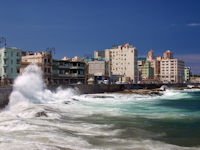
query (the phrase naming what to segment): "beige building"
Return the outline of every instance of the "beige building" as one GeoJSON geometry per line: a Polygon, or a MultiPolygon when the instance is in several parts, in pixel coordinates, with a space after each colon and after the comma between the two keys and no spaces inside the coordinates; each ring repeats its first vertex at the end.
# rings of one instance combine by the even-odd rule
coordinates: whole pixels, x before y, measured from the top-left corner
{"type": "Polygon", "coordinates": [[[22,73],[25,68],[26,67],[32,63],[36,63],[41,69],[43,72],[44,79],[47,84],[49,84],[50,83],[52,79],[51,75],[52,69],[52,52],[39,52],[31,53],[33,52],[28,52],[28,53],[24,55],[26,56],[22,56],[21,61],[22,65],[20,69],[20,73],[22,73]]]}
{"type": "Polygon", "coordinates": [[[150,50],[147,57],[147,62],[150,62],[151,63],[151,67],[154,68],[154,77],[155,79],[159,79],[160,77],[159,78],[160,70],[160,60],[158,59],[156,60],[155,58],[154,51],[150,50]]]}
{"type": "Polygon", "coordinates": [[[119,80],[121,80],[125,82],[130,82],[137,83],[138,79],[137,59],[138,54],[137,49],[137,48],[133,46],[128,43],[127,43],[123,46],[113,46],[113,48],[111,49],[105,49],[105,59],[108,63],[108,71],[111,78],[112,80],[112,76],[118,76],[119,78],[119,80]]]}
{"type": "Polygon", "coordinates": [[[161,69],[160,78],[163,83],[182,83],[184,80],[184,61],[176,59],[162,59],[160,62],[161,69]]]}

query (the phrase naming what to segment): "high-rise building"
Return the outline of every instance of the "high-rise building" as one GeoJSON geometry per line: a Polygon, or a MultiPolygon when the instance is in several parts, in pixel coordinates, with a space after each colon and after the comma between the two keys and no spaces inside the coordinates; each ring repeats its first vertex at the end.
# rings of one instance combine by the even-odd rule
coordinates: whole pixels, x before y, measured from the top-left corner
{"type": "Polygon", "coordinates": [[[21,49],[18,49],[14,47],[10,48],[6,47],[4,47],[0,49],[0,73],[1,81],[4,82],[8,82],[12,84],[14,79],[18,76],[20,72],[21,62],[21,49]]]}
{"type": "Polygon", "coordinates": [[[113,48],[111,49],[105,49],[105,58],[108,63],[108,69],[109,75],[111,78],[111,80],[117,80],[113,78],[117,76],[121,81],[128,82],[137,83],[138,79],[137,59],[138,54],[137,49],[137,48],[133,46],[128,43],[127,43],[123,46],[113,46],[113,48]]]}

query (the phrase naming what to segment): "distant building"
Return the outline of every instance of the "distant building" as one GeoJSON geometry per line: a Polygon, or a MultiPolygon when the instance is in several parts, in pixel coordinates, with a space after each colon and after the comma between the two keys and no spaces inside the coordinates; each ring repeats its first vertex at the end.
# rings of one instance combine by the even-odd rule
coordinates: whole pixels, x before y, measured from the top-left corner
{"type": "Polygon", "coordinates": [[[22,56],[22,66],[20,70],[20,73],[22,73],[25,68],[32,63],[36,63],[41,69],[43,72],[44,79],[47,84],[50,84],[52,81],[52,75],[51,77],[52,71],[52,52],[39,52],[31,53],[33,52],[24,53],[24,56],[22,56]]]}
{"type": "Polygon", "coordinates": [[[184,61],[176,59],[164,59],[160,61],[161,71],[160,75],[161,81],[163,81],[165,83],[182,83],[184,80],[184,61]]]}
{"type": "Polygon", "coordinates": [[[184,75],[185,79],[184,77],[185,81],[190,81],[190,76],[191,74],[190,69],[191,71],[190,67],[185,67],[184,70],[184,75]]]}
{"type": "Polygon", "coordinates": [[[80,83],[84,84],[85,82],[85,62],[82,61],[85,59],[80,58],[77,56],[73,57],[75,58],[70,58],[64,57],[63,59],[59,60],[53,60],[52,73],[52,77],[54,85],[55,84],[75,84],[80,83]]]}
{"type": "Polygon", "coordinates": [[[87,80],[91,78],[94,79],[95,83],[97,83],[99,81],[103,81],[103,80],[108,78],[107,68],[107,64],[105,60],[106,59],[89,59],[91,60],[86,59],[86,64],[88,65],[88,69],[87,80]]]}
{"type": "Polygon", "coordinates": [[[154,68],[154,77],[155,79],[159,79],[160,69],[160,61],[155,59],[154,51],[152,50],[150,50],[147,57],[147,62],[150,62],[151,63],[151,67],[154,68]]]}
{"type": "Polygon", "coordinates": [[[4,47],[0,49],[0,73],[1,81],[4,82],[5,82],[5,84],[11,83],[12,84],[15,78],[19,75],[20,71],[21,63],[21,54],[22,50],[14,47],[10,48],[6,47],[4,47]]]}
{"type": "Polygon", "coordinates": [[[152,67],[151,66],[150,62],[146,62],[143,66],[138,66],[139,76],[140,74],[139,79],[141,81],[145,79],[153,79],[154,77],[154,68],[152,67]]]}
{"type": "Polygon", "coordinates": [[[97,59],[101,59],[105,58],[105,51],[94,51],[94,58],[97,59]]]}
{"type": "Polygon", "coordinates": [[[143,66],[146,62],[146,58],[142,57],[138,57],[137,64],[139,66],[143,66]]]}
{"type": "Polygon", "coordinates": [[[165,52],[163,56],[164,56],[163,59],[173,59],[174,58],[174,54],[169,50],[165,52]]]}
{"type": "Polygon", "coordinates": [[[111,49],[105,49],[105,57],[106,61],[108,64],[108,69],[109,75],[113,81],[114,80],[116,79],[112,78],[118,76],[119,80],[121,80],[125,82],[128,82],[137,83],[138,79],[137,59],[138,54],[137,49],[137,48],[133,46],[128,43],[127,43],[123,46],[113,46],[113,48],[111,49]]]}

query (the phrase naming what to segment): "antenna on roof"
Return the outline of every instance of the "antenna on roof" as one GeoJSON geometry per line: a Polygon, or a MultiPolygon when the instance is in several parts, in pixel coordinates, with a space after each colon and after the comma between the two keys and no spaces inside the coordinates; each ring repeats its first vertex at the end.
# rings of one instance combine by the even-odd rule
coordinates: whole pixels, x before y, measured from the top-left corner
{"type": "Polygon", "coordinates": [[[50,48],[48,48],[50,47],[46,48],[46,52],[51,52],[52,54],[52,51],[55,55],[55,48],[54,47],[50,48]]]}
{"type": "Polygon", "coordinates": [[[2,37],[0,39],[0,43],[4,43],[5,45],[4,46],[6,47],[6,38],[2,37]]]}

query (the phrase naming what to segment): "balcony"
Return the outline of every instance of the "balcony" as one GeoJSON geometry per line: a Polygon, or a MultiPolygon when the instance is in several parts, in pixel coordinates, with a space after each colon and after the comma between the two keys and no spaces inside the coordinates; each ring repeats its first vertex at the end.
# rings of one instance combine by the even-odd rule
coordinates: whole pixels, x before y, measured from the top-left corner
{"type": "Polygon", "coordinates": [[[3,67],[8,67],[8,64],[3,64],[3,67]]]}
{"type": "Polygon", "coordinates": [[[5,56],[4,54],[3,59],[8,59],[8,56],[5,56]]]}
{"type": "Polygon", "coordinates": [[[59,68],[70,68],[70,66],[60,65],[59,64],[59,68]]]}
{"type": "Polygon", "coordinates": [[[71,66],[70,69],[79,69],[84,70],[85,68],[86,67],[76,66],[71,66]]]}

